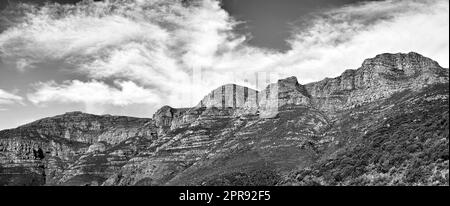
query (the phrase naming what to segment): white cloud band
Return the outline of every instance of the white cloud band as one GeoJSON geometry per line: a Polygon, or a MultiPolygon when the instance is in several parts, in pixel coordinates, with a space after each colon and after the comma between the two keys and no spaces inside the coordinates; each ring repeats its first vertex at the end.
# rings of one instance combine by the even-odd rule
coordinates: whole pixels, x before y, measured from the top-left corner
{"type": "Polygon", "coordinates": [[[0,111],[6,110],[5,106],[17,104],[23,104],[23,99],[22,97],[12,93],[8,92],[4,90],[0,89],[0,111]]]}
{"type": "Polygon", "coordinates": [[[62,84],[57,84],[53,82],[40,83],[36,85],[36,92],[28,95],[28,99],[35,104],[39,104],[49,102],[75,103],[98,104],[108,104],[118,106],[127,106],[133,104],[153,104],[159,101],[158,97],[150,90],[138,86],[134,83],[130,81],[119,82],[115,82],[117,88],[111,87],[103,82],[96,81],[84,82],[74,80],[72,81],[67,81],[62,84]]]}

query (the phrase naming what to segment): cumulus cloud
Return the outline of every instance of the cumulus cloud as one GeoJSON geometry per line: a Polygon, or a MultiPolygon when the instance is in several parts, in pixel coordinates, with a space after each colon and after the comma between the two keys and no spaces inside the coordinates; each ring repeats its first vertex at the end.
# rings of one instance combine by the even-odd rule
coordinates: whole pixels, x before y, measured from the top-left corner
{"type": "Polygon", "coordinates": [[[246,36],[237,34],[233,30],[237,22],[222,9],[218,1],[208,0],[181,1],[176,0],[111,0],[102,2],[85,1],[76,5],[64,5],[52,4],[42,7],[23,5],[26,14],[23,21],[0,34],[0,57],[6,61],[15,61],[18,68],[24,70],[36,63],[45,61],[62,60],[74,65],[77,72],[93,80],[88,82],[70,81],[60,85],[53,82],[41,84],[35,93],[29,95],[30,100],[35,103],[55,101],[72,102],[110,102],[121,105],[132,102],[128,93],[123,85],[125,81],[139,91],[132,97],[143,102],[159,105],[168,104],[175,106],[191,106],[210,90],[222,84],[233,82],[255,86],[245,81],[257,72],[272,72],[279,73],[283,76],[297,76],[303,83],[337,75],[346,69],[358,67],[364,59],[385,52],[405,52],[414,51],[437,60],[441,65],[448,67],[449,5],[447,0],[389,0],[357,4],[320,12],[309,22],[293,28],[292,36],[289,40],[290,50],[283,52],[269,50],[248,45],[246,36]],[[104,82],[118,79],[122,81],[113,88],[104,82]],[[199,70],[203,71],[201,80],[193,81],[193,76],[199,70]],[[97,97],[80,94],[79,89],[87,93],[92,90],[97,97]]]}
{"type": "Polygon", "coordinates": [[[7,109],[1,106],[3,106],[17,104],[23,104],[23,99],[22,97],[12,93],[8,92],[4,90],[0,89],[0,111],[3,111],[7,109]]]}

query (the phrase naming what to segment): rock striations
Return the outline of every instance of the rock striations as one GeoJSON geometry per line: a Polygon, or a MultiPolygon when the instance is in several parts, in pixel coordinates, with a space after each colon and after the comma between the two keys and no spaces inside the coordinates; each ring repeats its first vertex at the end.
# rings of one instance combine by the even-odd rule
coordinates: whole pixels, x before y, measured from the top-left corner
{"type": "Polygon", "coordinates": [[[309,185],[313,184],[326,185],[448,185],[448,129],[448,85],[449,71],[434,61],[419,54],[412,53],[382,54],[364,61],[360,68],[346,71],[337,77],[302,85],[293,77],[279,80],[260,91],[233,84],[224,85],[214,90],[203,98],[198,105],[191,108],[174,108],[165,105],[155,113],[152,119],[93,115],[75,112],[44,119],[13,129],[0,131],[0,185],[309,185]]]}

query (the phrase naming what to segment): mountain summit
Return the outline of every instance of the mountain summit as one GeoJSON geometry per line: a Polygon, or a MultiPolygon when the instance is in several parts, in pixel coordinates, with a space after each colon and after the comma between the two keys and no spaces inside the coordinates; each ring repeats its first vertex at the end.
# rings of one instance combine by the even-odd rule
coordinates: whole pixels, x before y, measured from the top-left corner
{"type": "Polygon", "coordinates": [[[165,105],[155,113],[151,119],[104,115],[100,116],[74,112],[44,119],[13,129],[0,131],[0,185],[7,185],[448,185],[449,99],[448,81],[449,70],[441,67],[438,63],[417,53],[381,54],[366,60],[356,70],[347,70],[337,77],[303,85],[299,84],[296,77],[289,77],[270,84],[261,91],[233,84],[224,85],[210,92],[193,108],[174,108],[165,105]]]}

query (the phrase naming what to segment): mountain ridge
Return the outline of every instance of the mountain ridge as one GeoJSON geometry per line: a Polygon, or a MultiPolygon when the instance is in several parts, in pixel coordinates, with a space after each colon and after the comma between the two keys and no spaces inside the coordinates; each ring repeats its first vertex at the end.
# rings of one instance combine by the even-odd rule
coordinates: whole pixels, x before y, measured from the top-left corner
{"type": "MultiPolygon", "coordinates": [[[[165,106],[156,111],[152,118],[139,118],[105,115],[92,115],[79,112],[72,112],[36,121],[13,129],[0,131],[0,184],[5,185],[189,185],[247,185],[322,184],[371,184],[366,173],[375,172],[385,178],[399,178],[397,173],[409,177],[402,180],[408,184],[421,184],[419,180],[409,178],[410,167],[397,169],[397,165],[388,165],[400,172],[388,173],[371,169],[374,164],[376,169],[379,163],[366,157],[357,157],[369,163],[354,167],[363,171],[348,176],[344,174],[336,180],[337,174],[330,174],[322,169],[328,162],[332,162],[347,150],[354,150],[354,144],[359,143],[371,154],[371,142],[365,142],[364,138],[377,138],[387,131],[397,133],[397,129],[380,123],[400,119],[411,125],[431,121],[433,117],[423,115],[423,110],[440,116],[436,108],[448,113],[448,69],[443,68],[436,62],[417,53],[393,54],[385,53],[365,60],[358,69],[344,71],[340,76],[306,84],[299,84],[296,77],[281,79],[260,91],[233,84],[222,85],[208,94],[193,108],[175,108],[165,106]],[[404,116],[411,112],[424,118],[418,120],[404,116]],[[352,179],[363,179],[355,183],[352,179]]],[[[398,136],[399,144],[407,145],[413,142],[423,149],[431,147],[443,153],[435,159],[430,159],[425,166],[435,165],[439,174],[424,174],[436,179],[441,173],[448,181],[448,152],[433,144],[412,141],[404,136],[398,136]]],[[[448,118],[443,117],[444,123],[434,126],[434,133],[426,140],[448,146],[448,118]]],[[[430,134],[408,128],[409,134],[430,134]]],[[[411,165],[410,156],[401,162],[411,165]]],[[[338,165],[334,169],[345,170],[338,165]]],[[[389,184],[400,184],[390,180],[389,184]]]]}
{"type": "Polygon", "coordinates": [[[318,107],[330,111],[337,109],[342,109],[355,106],[365,102],[387,97],[393,93],[400,91],[406,88],[418,89],[428,84],[443,83],[448,82],[448,69],[443,68],[435,61],[431,59],[414,52],[410,52],[406,54],[400,53],[385,53],[377,55],[373,58],[366,59],[358,69],[349,69],[345,71],[339,76],[332,78],[326,78],[320,81],[313,82],[303,85],[298,83],[297,78],[293,76],[278,80],[276,83],[271,83],[263,90],[259,91],[246,87],[234,84],[229,84],[223,85],[212,91],[201,100],[194,108],[205,107],[212,107],[223,108],[227,107],[238,108],[242,108],[237,115],[248,113],[256,114],[261,107],[267,107],[268,112],[263,110],[268,117],[272,116],[270,111],[276,107],[280,107],[286,104],[307,105],[318,107]],[[280,95],[284,95],[285,97],[266,96],[271,91],[271,87],[280,95]],[[351,90],[359,90],[370,91],[367,93],[357,91],[353,94],[345,95],[345,93],[353,92],[351,90]],[[343,102],[341,97],[348,98],[352,98],[350,102],[343,102]],[[399,74],[391,72],[396,70],[405,71],[399,74]],[[413,80],[412,84],[410,81],[404,82],[404,78],[413,80]],[[399,85],[392,85],[392,82],[399,83],[399,85]],[[381,89],[385,90],[381,92],[375,91],[381,89]],[[371,90],[370,87],[376,87],[371,90]],[[280,105],[273,105],[276,103],[280,105]],[[334,107],[330,106],[331,103],[334,107]]]}

